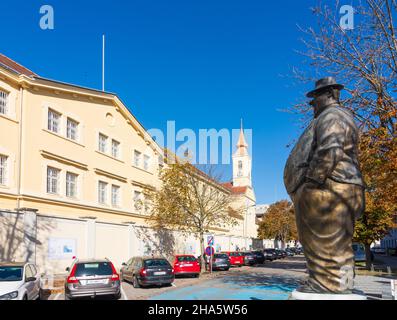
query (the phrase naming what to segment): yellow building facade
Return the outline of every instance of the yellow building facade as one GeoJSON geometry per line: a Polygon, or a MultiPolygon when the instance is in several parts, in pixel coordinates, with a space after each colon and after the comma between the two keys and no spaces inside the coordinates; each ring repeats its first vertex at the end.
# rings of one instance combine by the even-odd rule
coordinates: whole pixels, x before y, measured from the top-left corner
{"type": "MultiPolygon", "coordinates": [[[[187,239],[172,242],[167,244],[146,225],[147,208],[142,202],[142,188],[149,185],[157,188],[160,184],[158,173],[162,166],[163,151],[130,112],[117,95],[42,78],[6,57],[0,54],[0,211],[0,260],[34,259],[37,264],[52,272],[59,272],[70,263],[72,256],[87,257],[110,257],[119,266],[132,255],[145,254],[156,249],[160,252],[167,246],[174,246],[169,252],[197,252],[197,242],[193,235],[187,239]],[[11,236],[16,237],[9,244],[11,236]],[[29,230],[34,233],[29,238],[29,230]]],[[[246,246],[249,238],[257,236],[252,234],[233,234],[233,230],[213,230],[221,235],[218,240],[226,250],[232,241],[241,243],[240,247],[246,246]]]]}

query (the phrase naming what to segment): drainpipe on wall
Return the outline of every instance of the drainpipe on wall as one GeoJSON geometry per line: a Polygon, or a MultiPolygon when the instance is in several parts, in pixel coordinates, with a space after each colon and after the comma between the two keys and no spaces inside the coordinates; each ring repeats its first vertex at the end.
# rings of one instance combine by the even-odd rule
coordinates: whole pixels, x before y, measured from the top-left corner
{"type": "Polygon", "coordinates": [[[21,162],[22,160],[22,143],[23,123],[23,104],[24,90],[23,85],[22,83],[20,90],[20,96],[19,115],[20,113],[19,130],[18,152],[17,156],[18,166],[18,170],[17,191],[17,205],[16,203],[17,208],[15,209],[19,210],[20,208],[21,187],[22,166],[21,162]]]}

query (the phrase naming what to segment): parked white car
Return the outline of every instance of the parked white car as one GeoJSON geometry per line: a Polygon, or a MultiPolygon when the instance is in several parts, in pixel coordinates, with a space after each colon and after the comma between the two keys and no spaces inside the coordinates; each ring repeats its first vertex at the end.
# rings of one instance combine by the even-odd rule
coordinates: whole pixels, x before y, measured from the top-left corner
{"type": "Polygon", "coordinates": [[[33,300],[40,299],[41,297],[40,277],[34,264],[28,263],[14,263],[16,262],[8,263],[0,262],[0,300],[33,300]]]}

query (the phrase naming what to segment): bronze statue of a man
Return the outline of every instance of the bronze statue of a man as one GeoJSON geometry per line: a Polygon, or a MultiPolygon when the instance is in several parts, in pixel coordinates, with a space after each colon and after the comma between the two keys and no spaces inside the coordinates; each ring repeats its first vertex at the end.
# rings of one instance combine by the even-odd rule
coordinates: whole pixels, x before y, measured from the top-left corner
{"type": "Polygon", "coordinates": [[[313,100],[309,103],[314,109],[314,118],[301,136],[289,157],[285,168],[284,177],[285,186],[294,203],[299,239],[303,247],[309,273],[308,282],[297,290],[300,292],[348,294],[352,292],[354,275],[354,256],[352,248],[352,239],[354,230],[355,220],[360,217],[364,209],[364,184],[359,167],[357,146],[358,142],[358,131],[351,112],[341,107],[339,102],[340,92],[344,87],[336,82],[333,77],[327,77],[316,82],[316,88],[306,95],[313,100]]]}

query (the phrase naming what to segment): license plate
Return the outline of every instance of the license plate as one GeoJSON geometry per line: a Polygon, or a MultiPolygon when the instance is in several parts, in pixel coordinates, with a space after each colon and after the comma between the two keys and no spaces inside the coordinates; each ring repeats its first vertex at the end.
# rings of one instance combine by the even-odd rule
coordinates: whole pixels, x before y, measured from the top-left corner
{"type": "Polygon", "coordinates": [[[99,280],[87,280],[87,283],[88,285],[93,284],[105,284],[109,281],[106,279],[103,279],[99,280]]]}
{"type": "Polygon", "coordinates": [[[154,275],[164,275],[167,273],[163,271],[161,272],[154,272],[154,275]]]}
{"type": "Polygon", "coordinates": [[[218,264],[218,266],[223,267],[224,266],[228,266],[225,264],[218,264]]]}
{"type": "Polygon", "coordinates": [[[189,267],[193,266],[193,264],[186,264],[183,266],[189,267]]]}

